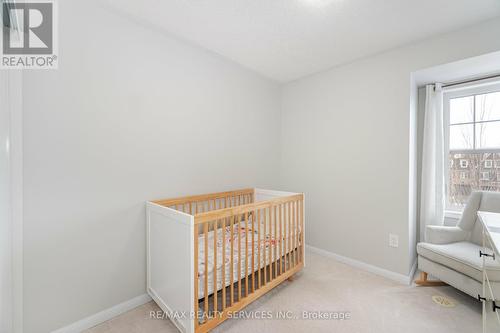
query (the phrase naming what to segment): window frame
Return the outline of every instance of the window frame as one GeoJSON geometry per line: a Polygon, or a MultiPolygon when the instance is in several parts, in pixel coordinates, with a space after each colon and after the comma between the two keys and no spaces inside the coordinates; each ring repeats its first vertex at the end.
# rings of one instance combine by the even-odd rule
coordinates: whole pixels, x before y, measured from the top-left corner
{"type": "Polygon", "coordinates": [[[485,171],[481,171],[480,173],[480,177],[479,180],[482,181],[488,181],[492,180],[490,178],[490,172],[485,171]],[[487,177],[484,177],[484,175],[487,175],[487,177]]]}
{"type": "MultiPolygon", "coordinates": [[[[443,115],[445,156],[444,165],[448,166],[445,170],[445,190],[446,198],[445,215],[455,215],[463,210],[464,206],[451,205],[449,198],[449,193],[450,171],[451,169],[449,157],[450,153],[461,154],[480,153],[500,153],[500,148],[487,148],[475,149],[476,143],[475,133],[474,134],[473,143],[474,149],[468,149],[450,150],[450,101],[451,99],[491,93],[500,92],[500,80],[493,80],[481,84],[469,85],[460,85],[456,87],[443,88],[443,115]]],[[[491,121],[484,121],[476,122],[475,115],[473,121],[474,133],[476,123],[493,122],[491,121]]]]}

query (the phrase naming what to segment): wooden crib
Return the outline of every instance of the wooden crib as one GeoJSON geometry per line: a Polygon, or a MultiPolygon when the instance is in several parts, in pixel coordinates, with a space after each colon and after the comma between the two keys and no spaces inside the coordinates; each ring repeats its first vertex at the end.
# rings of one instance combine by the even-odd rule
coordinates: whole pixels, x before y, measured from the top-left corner
{"type": "Polygon", "coordinates": [[[147,291],[164,312],[182,332],[207,332],[297,272],[304,267],[304,194],[256,189],[255,188],[147,202],[147,291]]]}

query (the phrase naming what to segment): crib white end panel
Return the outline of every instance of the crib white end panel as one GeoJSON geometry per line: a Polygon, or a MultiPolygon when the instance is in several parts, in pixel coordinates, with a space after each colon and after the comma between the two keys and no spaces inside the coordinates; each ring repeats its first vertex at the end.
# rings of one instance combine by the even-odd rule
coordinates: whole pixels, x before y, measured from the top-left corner
{"type": "Polygon", "coordinates": [[[194,321],[191,316],[194,309],[194,288],[193,284],[194,278],[194,217],[190,215],[153,203],[147,202],[147,292],[167,314],[176,314],[170,320],[183,332],[190,333],[194,332],[194,321]]]}
{"type": "Polygon", "coordinates": [[[263,189],[255,188],[255,202],[270,200],[280,197],[284,197],[299,194],[297,193],[291,192],[279,191],[263,189]]]}

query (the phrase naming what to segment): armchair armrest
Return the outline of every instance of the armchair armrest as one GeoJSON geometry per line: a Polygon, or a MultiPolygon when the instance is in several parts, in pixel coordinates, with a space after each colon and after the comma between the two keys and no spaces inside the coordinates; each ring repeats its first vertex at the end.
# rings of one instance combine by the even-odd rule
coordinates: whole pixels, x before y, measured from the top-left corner
{"type": "Polygon", "coordinates": [[[463,241],[467,239],[468,233],[462,229],[456,226],[438,226],[430,225],[426,227],[426,242],[436,244],[445,244],[455,242],[463,241]]]}

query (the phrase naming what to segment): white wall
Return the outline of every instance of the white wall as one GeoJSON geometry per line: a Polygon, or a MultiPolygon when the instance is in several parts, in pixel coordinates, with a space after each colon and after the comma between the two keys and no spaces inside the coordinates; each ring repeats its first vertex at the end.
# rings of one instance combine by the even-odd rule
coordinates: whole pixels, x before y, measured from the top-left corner
{"type": "Polygon", "coordinates": [[[88,1],[65,1],[59,1],[60,18],[59,35],[60,59],[58,71],[24,71],[24,281],[25,333],[48,332],[145,293],[145,200],[253,186],[268,188],[277,186],[279,162],[280,118],[280,91],[277,85],[216,55],[136,24],[88,1]]]}
{"type": "Polygon", "coordinates": [[[500,20],[496,20],[367,58],[286,84],[283,89],[282,116],[282,189],[287,190],[299,190],[307,193],[307,223],[306,242],[311,245],[404,275],[408,274],[415,258],[414,246],[416,237],[415,222],[415,167],[416,141],[410,138],[410,133],[416,133],[410,126],[416,126],[415,101],[416,87],[410,83],[413,71],[477,55],[500,50],[500,20]],[[388,233],[399,234],[399,248],[388,247],[388,233]]]}

